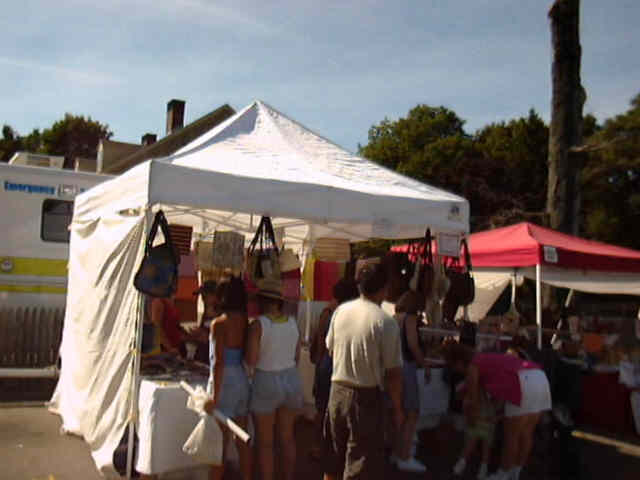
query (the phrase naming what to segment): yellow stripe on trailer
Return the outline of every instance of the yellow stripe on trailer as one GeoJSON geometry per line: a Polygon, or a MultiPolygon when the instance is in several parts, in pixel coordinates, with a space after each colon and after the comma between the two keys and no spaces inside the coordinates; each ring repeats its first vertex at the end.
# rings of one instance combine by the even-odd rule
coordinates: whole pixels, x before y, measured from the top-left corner
{"type": "Polygon", "coordinates": [[[7,275],[43,276],[52,277],[67,277],[67,259],[61,259],[32,258],[24,257],[0,257],[0,262],[2,266],[0,273],[7,275]]]}
{"type": "Polygon", "coordinates": [[[0,285],[0,292],[28,293],[36,293],[59,294],[66,294],[67,290],[66,287],[61,287],[46,285],[0,285]]]}

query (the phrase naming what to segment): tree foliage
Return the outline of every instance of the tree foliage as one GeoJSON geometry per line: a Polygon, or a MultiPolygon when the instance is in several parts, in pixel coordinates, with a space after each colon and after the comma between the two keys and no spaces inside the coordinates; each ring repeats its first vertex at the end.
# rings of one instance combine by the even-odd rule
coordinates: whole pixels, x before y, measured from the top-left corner
{"type": "Polygon", "coordinates": [[[109,138],[113,135],[108,126],[97,121],[92,120],[91,117],[78,116],[67,113],[64,118],[56,122],[51,127],[40,132],[37,128],[25,136],[21,136],[10,126],[4,125],[0,142],[0,160],[7,163],[16,151],[24,151],[65,156],[65,168],[71,168],[73,160],[77,157],[92,158],[97,157],[97,148],[100,140],[109,138]]]}
{"type": "Polygon", "coordinates": [[[587,143],[596,147],[590,154],[582,171],[583,205],[584,232],[590,237],[640,249],[640,93],[632,99],[629,111],[605,121],[601,129],[595,129],[587,143]]]}
{"type": "Polygon", "coordinates": [[[369,143],[360,149],[360,154],[408,176],[460,194],[471,202],[472,228],[476,229],[505,224],[516,215],[537,216],[544,209],[548,128],[533,109],[527,117],[489,125],[472,136],[463,130],[464,121],[456,113],[444,107],[434,107],[419,105],[410,111],[407,117],[392,122],[387,119],[369,129],[369,143]]]}

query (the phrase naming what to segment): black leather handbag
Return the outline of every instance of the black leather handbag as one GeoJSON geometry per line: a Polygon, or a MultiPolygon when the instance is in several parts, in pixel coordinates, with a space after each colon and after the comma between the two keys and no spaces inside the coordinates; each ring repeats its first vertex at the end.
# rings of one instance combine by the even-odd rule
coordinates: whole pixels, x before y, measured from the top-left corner
{"type": "Polygon", "coordinates": [[[471,257],[466,239],[461,240],[461,247],[465,260],[465,265],[463,266],[456,261],[448,267],[446,273],[450,283],[450,287],[445,298],[443,305],[443,316],[445,320],[453,321],[456,313],[460,306],[466,306],[472,303],[475,297],[475,285],[474,280],[471,274],[472,270],[471,257]]]}
{"type": "Polygon", "coordinates": [[[134,279],[134,285],[137,290],[152,297],[168,297],[175,293],[177,289],[179,259],[172,243],[168,224],[163,211],[157,211],[146,244],[144,257],[134,279]],[[153,247],[153,243],[159,227],[163,232],[165,243],[153,247]]]}

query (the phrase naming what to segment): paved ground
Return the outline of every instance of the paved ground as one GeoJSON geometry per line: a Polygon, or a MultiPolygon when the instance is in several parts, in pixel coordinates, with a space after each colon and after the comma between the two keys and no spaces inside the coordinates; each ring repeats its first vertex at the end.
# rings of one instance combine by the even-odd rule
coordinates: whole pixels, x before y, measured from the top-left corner
{"type": "MultiPolygon", "coordinates": [[[[90,480],[103,478],[96,471],[87,446],[80,438],[59,434],[60,419],[41,406],[29,407],[0,403],[0,480],[74,480],[79,479],[90,480]]],[[[578,454],[577,471],[580,475],[560,474],[551,467],[557,461],[549,450],[553,439],[541,440],[533,463],[522,480],[536,479],[637,480],[640,476],[640,437],[615,437],[606,433],[589,431],[579,433],[574,445],[578,454]]],[[[450,470],[461,447],[462,435],[445,423],[439,429],[421,432],[421,445],[417,455],[429,466],[429,472],[424,476],[401,474],[388,465],[384,478],[400,479],[451,479],[450,470]]],[[[321,480],[321,465],[309,457],[309,448],[312,443],[312,430],[309,422],[301,421],[297,427],[296,435],[299,451],[295,477],[306,480],[321,480]]],[[[467,478],[474,478],[475,465],[467,478]]]]}

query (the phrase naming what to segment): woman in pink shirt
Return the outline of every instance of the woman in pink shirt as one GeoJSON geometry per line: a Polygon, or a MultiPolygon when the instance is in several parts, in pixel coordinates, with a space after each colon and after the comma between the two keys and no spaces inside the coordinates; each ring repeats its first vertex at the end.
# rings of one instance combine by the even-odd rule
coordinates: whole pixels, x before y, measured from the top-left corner
{"type": "Polygon", "coordinates": [[[448,366],[453,370],[466,376],[466,387],[467,391],[464,402],[465,410],[472,421],[478,417],[480,403],[479,398],[483,391],[495,400],[505,402],[504,437],[501,465],[500,469],[487,479],[494,480],[517,480],[523,467],[527,460],[531,451],[534,432],[543,411],[551,410],[551,398],[549,384],[545,374],[537,364],[525,361],[513,355],[492,353],[477,353],[469,347],[458,344],[451,344],[445,350],[445,356],[448,366]]]}

